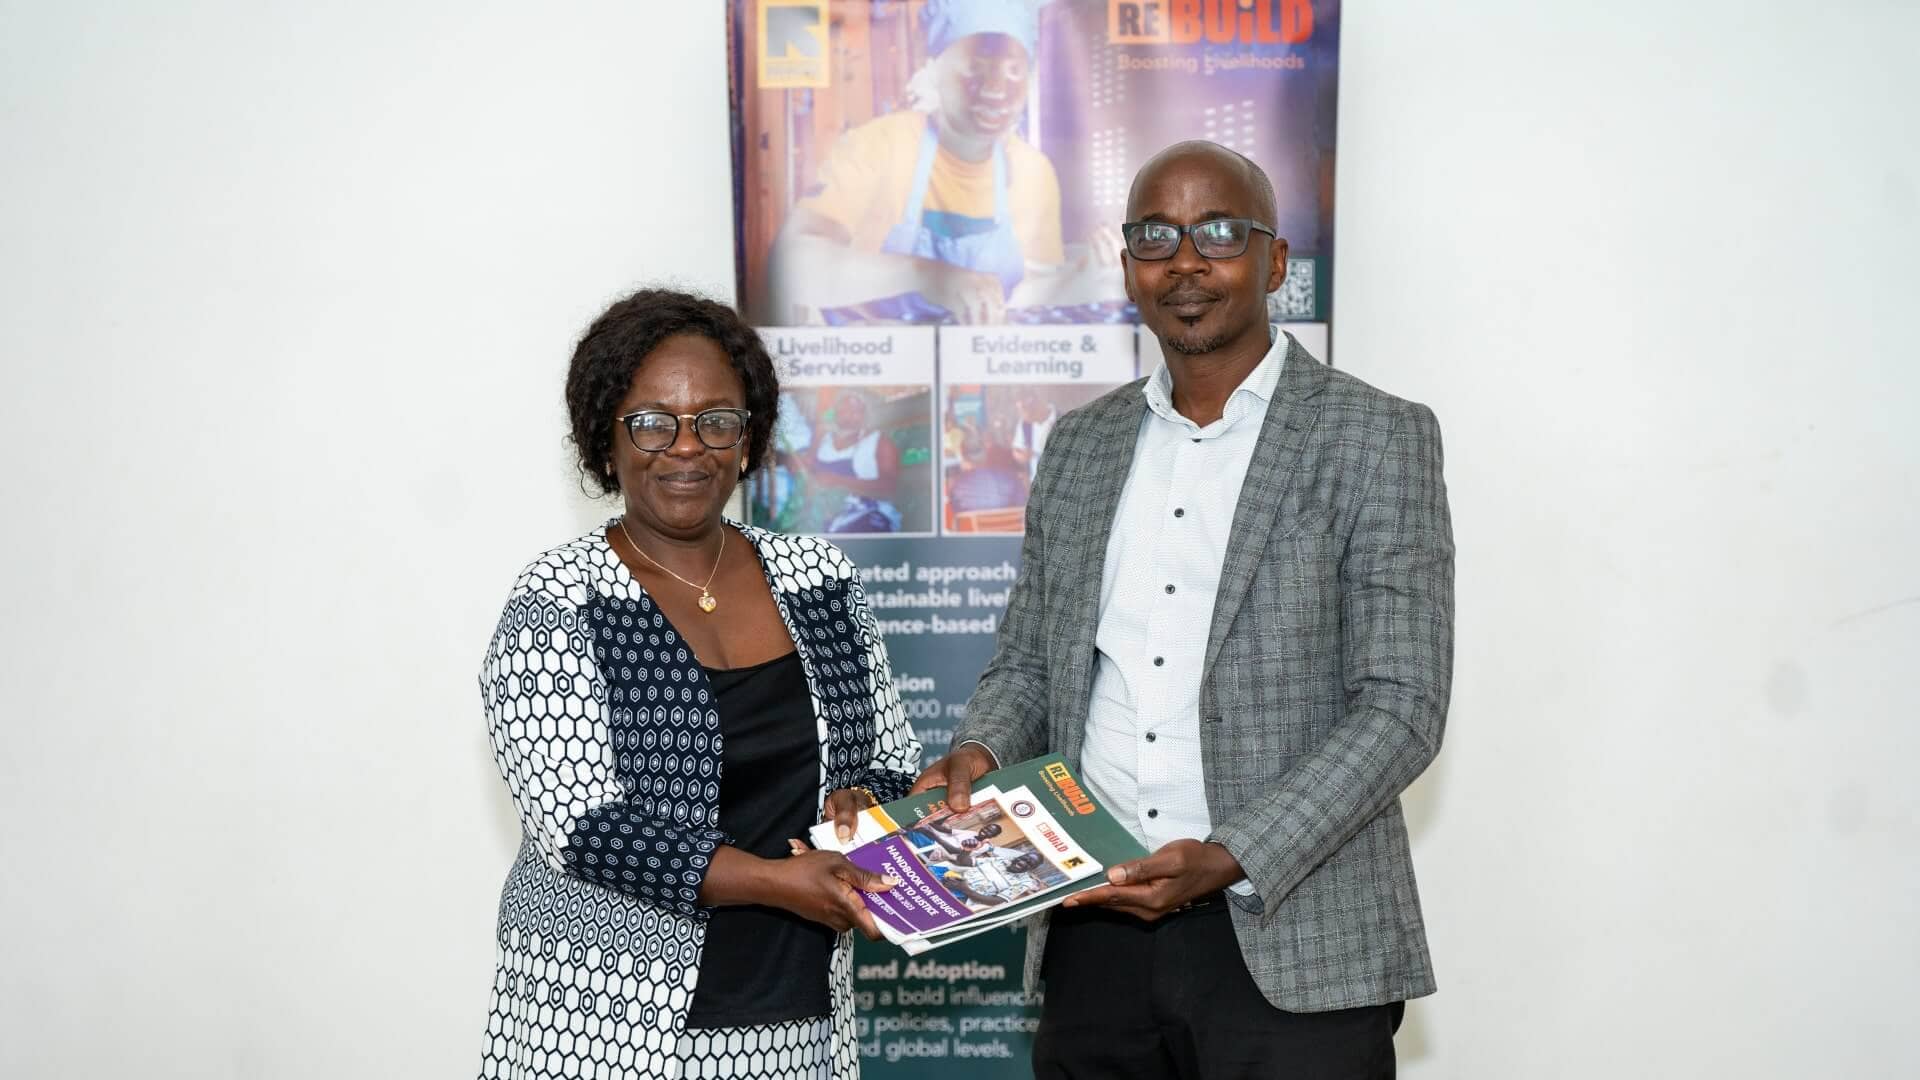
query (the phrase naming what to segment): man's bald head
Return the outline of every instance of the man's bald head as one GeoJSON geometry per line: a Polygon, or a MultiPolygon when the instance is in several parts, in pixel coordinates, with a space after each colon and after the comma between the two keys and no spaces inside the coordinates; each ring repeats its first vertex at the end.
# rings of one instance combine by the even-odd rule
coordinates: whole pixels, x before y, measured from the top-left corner
{"type": "Polygon", "coordinates": [[[1186,233],[1167,255],[1144,259],[1122,252],[1125,287],[1141,318],[1169,354],[1197,356],[1221,352],[1250,368],[1270,346],[1266,297],[1285,280],[1287,242],[1269,231],[1277,228],[1275,193],[1265,172],[1241,154],[1213,142],[1191,141],[1176,144],[1154,156],[1137,174],[1129,193],[1127,216],[1136,228],[1145,223],[1175,226],[1186,233]],[[1242,251],[1219,257],[1204,256],[1191,228],[1215,220],[1253,221],[1260,227],[1246,230],[1242,251]]]}
{"type": "Polygon", "coordinates": [[[1229,148],[1207,140],[1188,140],[1167,147],[1148,160],[1136,174],[1129,192],[1127,215],[1131,220],[1139,217],[1138,194],[1147,180],[1172,163],[1192,160],[1239,173],[1250,187],[1255,200],[1254,212],[1262,224],[1272,227],[1276,225],[1277,199],[1273,185],[1264,170],[1251,159],[1229,148]]]}

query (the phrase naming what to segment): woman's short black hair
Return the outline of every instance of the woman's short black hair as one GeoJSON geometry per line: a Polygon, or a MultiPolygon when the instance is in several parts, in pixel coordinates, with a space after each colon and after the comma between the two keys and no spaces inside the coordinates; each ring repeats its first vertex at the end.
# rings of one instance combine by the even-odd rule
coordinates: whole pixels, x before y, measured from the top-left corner
{"type": "Polygon", "coordinates": [[[619,407],[644,359],[666,339],[679,334],[697,334],[716,342],[729,358],[745,389],[745,404],[749,412],[747,473],[757,471],[768,457],[780,394],[774,365],[758,333],[730,307],[694,294],[666,289],[644,289],[613,304],[593,322],[578,343],[570,363],[565,392],[573,441],[582,473],[605,494],[619,491],[612,469],[614,429],[619,407]]]}

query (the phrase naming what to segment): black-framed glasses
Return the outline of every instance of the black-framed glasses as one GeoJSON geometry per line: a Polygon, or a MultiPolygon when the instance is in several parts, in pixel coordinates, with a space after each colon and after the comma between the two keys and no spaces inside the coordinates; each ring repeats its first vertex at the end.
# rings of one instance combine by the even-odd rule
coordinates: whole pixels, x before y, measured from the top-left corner
{"type": "Polygon", "coordinates": [[[1121,225],[1126,248],[1131,257],[1144,261],[1159,261],[1173,258],[1184,236],[1191,236],[1196,250],[1202,257],[1212,260],[1236,258],[1246,251],[1253,232],[1258,231],[1277,238],[1276,230],[1250,219],[1238,218],[1218,218],[1183,226],[1162,222],[1128,222],[1121,225]]]}
{"type": "Polygon", "coordinates": [[[656,453],[666,451],[677,441],[683,421],[691,421],[696,436],[707,449],[722,450],[736,447],[744,436],[750,412],[744,409],[714,408],[695,414],[673,414],[665,411],[645,410],[619,417],[617,421],[624,426],[635,449],[643,452],[656,453]]]}

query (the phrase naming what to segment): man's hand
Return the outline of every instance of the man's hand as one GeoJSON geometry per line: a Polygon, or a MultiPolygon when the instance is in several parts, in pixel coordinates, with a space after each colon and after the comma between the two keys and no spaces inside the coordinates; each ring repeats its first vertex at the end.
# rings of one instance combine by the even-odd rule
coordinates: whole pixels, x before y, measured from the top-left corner
{"type": "Polygon", "coordinates": [[[1144,858],[1111,867],[1108,871],[1108,883],[1064,900],[1064,907],[1102,907],[1118,911],[1152,922],[1192,900],[1225,888],[1246,876],[1235,857],[1221,844],[1182,838],[1169,843],[1144,858]]]}
{"type": "Polygon", "coordinates": [[[955,748],[927,768],[916,780],[909,794],[918,794],[934,788],[943,787],[947,789],[946,803],[954,812],[969,809],[972,784],[995,767],[992,757],[980,744],[966,743],[955,748]]]}
{"type": "Polygon", "coordinates": [[[865,789],[841,788],[830,793],[826,800],[822,820],[834,822],[836,836],[843,843],[852,839],[857,829],[857,819],[861,811],[876,804],[865,789]]]}

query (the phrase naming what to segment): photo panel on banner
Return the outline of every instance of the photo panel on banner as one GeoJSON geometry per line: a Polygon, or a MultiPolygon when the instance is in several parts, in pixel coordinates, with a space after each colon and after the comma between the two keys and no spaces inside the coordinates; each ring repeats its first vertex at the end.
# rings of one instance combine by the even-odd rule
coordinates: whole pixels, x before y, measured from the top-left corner
{"type": "MultiPolygon", "coordinates": [[[[1160,348],[1126,297],[1119,257],[1131,178],[1153,154],[1182,139],[1209,139],[1258,161],[1276,188],[1276,232],[1290,244],[1287,277],[1268,299],[1269,314],[1319,359],[1330,361],[1339,2],[1323,0],[729,0],[738,300],[747,318],[762,329],[783,381],[774,462],[748,483],[747,516],[756,526],[830,536],[854,561],[892,660],[897,688],[930,760],[944,752],[991,651],[1019,565],[1027,490],[1057,418],[1161,364],[1160,348]]],[[[1022,987],[1023,930],[1013,926],[912,958],[890,945],[856,944],[855,985],[862,1064],[868,1079],[1025,1078],[1039,998],[1022,987]]]]}
{"type": "Polygon", "coordinates": [[[1268,304],[1275,320],[1327,322],[1331,311],[1338,3],[1291,0],[1174,4],[1149,0],[981,0],[940,4],[915,0],[765,0],[735,0],[737,75],[736,166],[743,192],[738,234],[739,296],[748,319],[762,325],[839,325],[1003,321],[1018,323],[1134,323],[1138,316],[1122,289],[1116,258],[1131,178],[1152,153],[1186,138],[1213,140],[1260,162],[1276,189],[1276,230],[1290,245],[1287,281],[1268,304]],[[763,77],[777,59],[780,78],[763,77]]]}
{"type": "Polygon", "coordinates": [[[1135,331],[1124,325],[1083,326],[943,326],[939,331],[942,438],[942,532],[953,535],[1022,534],[1027,494],[1047,440],[1060,416],[1135,378],[1135,331]]]}
{"type": "Polygon", "coordinates": [[[935,531],[934,418],[935,339],[931,328],[848,327],[843,329],[763,328],[761,332],[774,362],[781,389],[771,467],[748,482],[748,512],[751,523],[777,531],[842,537],[931,535],[935,531]]]}

